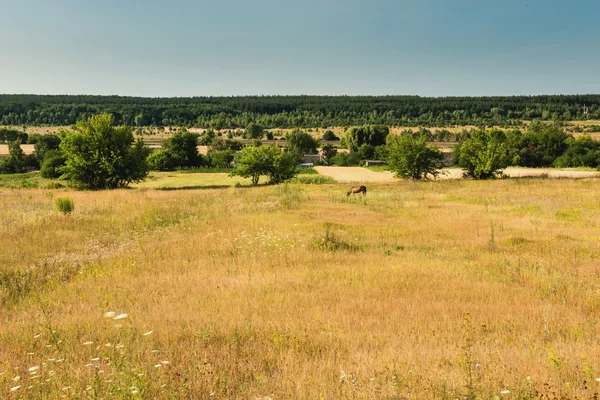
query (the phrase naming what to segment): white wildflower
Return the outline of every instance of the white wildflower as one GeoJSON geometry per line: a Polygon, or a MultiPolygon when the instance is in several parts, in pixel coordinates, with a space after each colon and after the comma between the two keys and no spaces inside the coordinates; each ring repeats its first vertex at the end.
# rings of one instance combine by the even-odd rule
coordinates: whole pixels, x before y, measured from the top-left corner
{"type": "Polygon", "coordinates": [[[116,313],[113,311],[107,311],[109,312],[105,312],[104,315],[105,318],[111,318],[115,317],[116,313]]]}
{"type": "Polygon", "coordinates": [[[10,389],[11,392],[14,392],[20,388],[21,388],[20,384],[19,386],[15,386],[11,388],[10,389]]]}
{"type": "Polygon", "coordinates": [[[85,341],[87,342],[83,342],[82,345],[86,346],[91,345],[95,342],[91,341],[85,341]]]}
{"type": "Polygon", "coordinates": [[[152,334],[154,332],[151,330],[143,334],[144,336],[148,336],[152,334]]]}
{"type": "Polygon", "coordinates": [[[120,314],[114,317],[113,320],[117,320],[126,319],[128,316],[128,314],[124,313],[122,314],[120,314]]]}

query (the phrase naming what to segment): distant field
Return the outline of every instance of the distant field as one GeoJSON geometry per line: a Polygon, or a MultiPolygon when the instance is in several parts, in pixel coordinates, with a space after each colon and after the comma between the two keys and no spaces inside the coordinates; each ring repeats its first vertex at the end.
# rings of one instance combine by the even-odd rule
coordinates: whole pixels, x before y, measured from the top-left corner
{"type": "MultiPolygon", "coordinates": [[[[149,188],[92,192],[42,189],[0,189],[0,399],[65,398],[232,399],[594,399],[600,392],[599,286],[600,180],[515,179],[511,180],[371,183],[367,196],[346,197],[347,184],[268,186],[214,189],[162,191],[149,188]],[[70,216],[55,211],[56,197],[72,197],[76,208],[70,216]]],[[[200,177],[180,175],[191,183],[200,177]]],[[[160,179],[178,179],[165,173],[160,179]]]]}

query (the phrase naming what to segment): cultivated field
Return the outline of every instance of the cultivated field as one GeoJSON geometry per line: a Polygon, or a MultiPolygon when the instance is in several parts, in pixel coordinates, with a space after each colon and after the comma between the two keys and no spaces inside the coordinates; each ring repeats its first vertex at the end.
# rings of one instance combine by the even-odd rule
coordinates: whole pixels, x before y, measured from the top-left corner
{"type": "Polygon", "coordinates": [[[0,189],[0,398],[270,398],[274,399],[407,398],[595,398],[600,391],[600,274],[598,270],[600,226],[600,180],[521,180],[370,183],[368,195],[346,198],[347,185],[298,185],[169,191],[142,189],[89,192],[37,189],[0,189]],[[73,198],[76,210],[69,216],[56,212],[54,202],[59,195],[73,198]]]}

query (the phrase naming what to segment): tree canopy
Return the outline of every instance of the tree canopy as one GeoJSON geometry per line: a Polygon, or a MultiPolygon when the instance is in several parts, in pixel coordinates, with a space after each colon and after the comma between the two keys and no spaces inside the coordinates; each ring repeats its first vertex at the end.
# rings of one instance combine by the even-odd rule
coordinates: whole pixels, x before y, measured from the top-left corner
{"type": "Polygon", "coordinates": [[[293,154],[283,152],[275,145],[263,146],[248,146],[244,148],[236,154],[235,159],[236,166],[230,175],[235,176],[241,176],[245,178],[251,178],[252,184],[257,185],[261,176],[268,176],[270,184],[277,184],[293,178],[297,174],[296,165],[296,160],[293,154]]]}
{"type": "Polygon", "coordinates": [[[64,178],[70,179],[77,185],[91,189],[99,189],[125,187],[134,182],[139,182],[147,176],[148,170],[146,158],[150,152],[140,139],[135,142],[130,126],[115,126],[113,117],[109,114],[99,114],[77,123],[73,132],[64,135],[60,144],[60,148],[66,159],[65,164],[61,169],[64,178]]]}

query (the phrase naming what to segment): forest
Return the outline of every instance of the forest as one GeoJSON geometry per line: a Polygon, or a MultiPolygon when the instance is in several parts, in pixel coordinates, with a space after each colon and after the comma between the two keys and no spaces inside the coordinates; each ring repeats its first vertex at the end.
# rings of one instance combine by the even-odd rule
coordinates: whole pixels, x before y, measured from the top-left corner
{"type": "Polygon", "coordinates": [[[0,95],[0,125],[71,125],[98,113],[109,113],[113,115],[116,123],[134,126],[179,126],[221,129],[244,128],[254,122],[266,128],[308,128],[340,126],[345,127],[368,124],[381,124],[391,126],[408,126],[441,127],[459,125],[514,127],[521,125],[523,120],[575,120],[600,119],[600,95],[559,95],[492,97],[444,97],[396,96],[266,96],[158,98],[76,95],[0,95]]]}

